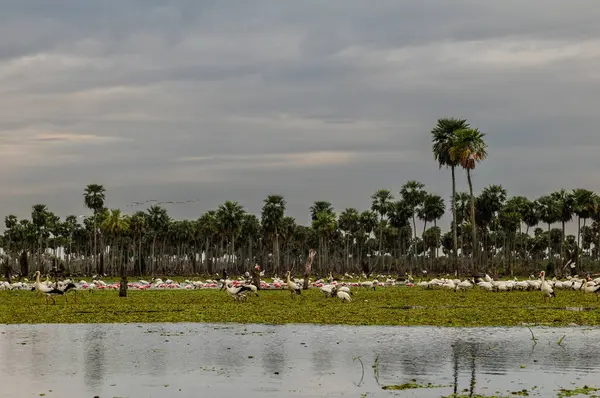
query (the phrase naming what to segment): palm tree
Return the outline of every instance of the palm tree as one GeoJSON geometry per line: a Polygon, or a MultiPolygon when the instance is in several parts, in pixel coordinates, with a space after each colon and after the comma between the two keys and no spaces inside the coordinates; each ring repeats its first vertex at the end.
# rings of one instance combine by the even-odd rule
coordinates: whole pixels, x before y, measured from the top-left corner
{"type": "Polygon", "coordinates": [[[156,241],[159,235],[164,232],[170,222],[170,217],[169,217],[166,209],[157,205],[155,205],[150,207],[147,211],[147,223],[149,228],[152,233],[152,248],[151,252],[152,264],[151,268],[152,278],[155,278],[156,274],[156,254],[155,249],[156,245],[156,241]]]}
{"type": "Polygon", "coordinates": [[[398,247],[399,253],[398,257],[405,254],[408,247],[404,247],[407,240],[410,241],[412,229],[410,225],[410,221],[412,214],[411,210],[404,201],[400,200],[393,203],[388,214],[390,225],[398,231],[398,247]]]}
{"type": "Polygon", "coordinates": [[[524,202],[523,211],[523,221],[526,226],[526,234],[529,235],[529,229],[539,224],[540,219],[540,215],[538,212],[538,208],[535,201],[528,200],[524,202]]]}
{"type": "Polygon", "coordinates": [[[477,129],[467,128],[455,132],[455,138],[453,145],[450,149],[450,153],[451,159],[457,162],[466,170],[470,193],[471,211],[472,241],[472,261],[473,271],[476,272],[477,262],[476,264],[477,249],[477,245],[475,213],[475,201],[473,193],[473,188],[471,176],[471,170],[475,169],[477,163],[486,159],[487,155],[487,145],[483,139],[485,135],[477,129]]]}
{"type": "Polygon", "coordinates": [[[559,212],[559,221],[561,221],[562,227],[561,239],[560,246],[560,255],[561,261],[564,261],[564,252],[565,230],[565,223],[571,221],[574,211],[573,207],[574,205],[574,201],[573,194],[569,192],[562,188],[560,191],[550,194],[557,204],[559,212]]]}
{"type": "Polygon", "coordinates": [[[380,215],[379,230],[379,245],[378,262],[380,258],[382,260],[384,259],[382,250],[383,244],[383,236],[384,218],[389,212],[392,206],[392,202],[394,198],[390,191],[386,189],[380,189],[374,193],[371,197],[372,203],[371,210],[380,215]]]}
{"type": "Polygon", "coordinates": [[[84,198],[84,203],[87,208],[93,211],[94,217],[94,226],[93,230],[94,244],[94,252],[93,256],[94,262],[94,267],[99,274],[103,274],[103,270],[98,269],[97,252],[97,222],[96,217],[99,211],[104,208],[105,196],[105,189],[102,185],[96,184],[89,184],[85,189],[83,194],[84,198]]]}
{"type": "MultiPolygon", "coordinates": [[[[242,221],[241,236],[247,238],[247,257],[249,261],[249,266],[254,266],[255,262],[253,252],[253,247],[255,244],[255,239],[259,237],[261,232],[261,228],[260,221],[256,215],[248,213],[245,213],[242,221]]],[[[260,290],[260,285],[256,287],[260,290]]]]}
{"type": "Polygon", "coordinates": [[[470,127],[465,119],[448,118],[438,119],[436,126],[431,130],[432,138],[432,149],[435,160],[438,160],[439,168],[446,167],[450,167],[452,178],[452,194],[451,198],[452,218],[452,229],[453,249],[456,272],[458,272],[457,249],[458,249],[457,238],[456,199],[456,188],[455,169],[459,164],[451,155],[451,150],[454,146],[454,142],[456,138],[456,132],[470,127]]]}
{"type": "Polygon", "coordinates": [[[135,260],[137,259],[138,266],[137,270],[140,276],[145,275],[146,271],[145,261],[143,261],[142,248],[142,244],[145,234],[147,230],[147,215],[142,211],[136,211],[130,218],[130,231],[133,239],[134,253],[134,273],[135,271],[135,260]],[[135,247],[137,242],[137,248],[135,247]]]}
{"type": "Polygon", "coordinates": [[[316,214],[316,218],[312,222],[312,226],[319,238],[319,254],[322,261],[319,265],[323,271],[325,266],[328,265],[329,241],[331,237],[336,230],[337,224],[335,213],[327,211],[321,211],[316,214]]]}
{"type": "Polygon", "coordinates": [[[425,243],[425,233],[427,229],[426,227],[428,222],[433,222],[436,229],[432,229],[428,234],[429,239],[425,245],[429,248],[434,247],[426,245],[435,243],[436,252],[432,251],[432,262],[433,260],[433,254],[437,254],[437,248],[439,247],[439,239],[441,239],[441,230],[437,226],[437,220],[441,219],[445,213],[445,204],[443,199],[441,196],[433,194],[426,194],[423,204],[417,212],[419,219],[423,221],[423,240],[425,243]],[[437,237],[438,240],[431,240],[437,237]]]}
{"type": "Polygon", "coordinates": [[[560,210],[557,203],[553,197],[549,195],[545,195],[537,199],[535,203],[539,217],[540,220],[547,224],[548,228],[547,230],[548,240],[548,258],[550,261],[552,257],[551,230],[551,225],[560,220],[560,210]]]}
{"type": "Polygon", "coordinates": [[[426,192],[423,188],[426,186],[422,183],[417,181],[409,181],[402,186],[400,193],[402,197],[404,203],[410,211],[413,222],[414,237],[417,238],[416,221],[416,217],[418,209],[422,204],[426,196],[426,192]]]}
{"type": "Polygon", "coordinates": [[[212,275],[214,271],[213,266],[213,260],[214,256],[211,251],[211,244],[218,230],[217,227],[217,222],[216,211],[212,210],[203,214],[197,221],[198,227],[198,231],[205,241],[204,253],[204,257],[206,262],[206,269],[208,273],[212,275]]]}
{"type": "Polygon", "coordinates": [[[226,235],[230,240],[230,252],[228,256],[228,262],[229,264],[231,259],[235,264],[234,255],[235,257],[235,238],[239,233],[242,225],[245,212],[242,205],[237,202],[227,201],[218,207],[216,214],[217,219],[219,224],[223,229],[226,235]]]}
{"type": "Polygon", "coordinates": [[[16,253],[17,252],[11,245],[12,241],[18,242],[20,239],[19,232],[20,227],[18,217],[12,214],[5,217],[5,229],[4,233],[5,243],[5,250],[8,257],[7,262],[7,267],[10,269],[6,271],[8,272],[12,269],[11,258],[11,249],[16,253]]]}
{"type": "Polygon", "coordinates": [[[583,227],[585,227],[587,219],[591,217],[594,211],[594,205],[597,200],[598,196],[592,191],[585,189],[575,189],[573,192],[573,212],[577,215],[578,219],[577,241],[577,245],[579,248],[581,243],[580,236],[582,227],[581,226],[581,221],[583,218],[583,227]]]}
{"type": "Polygon", "coordinates": [[[363,266],[363,270],[366,274],[370,273],[368,269],[365,270],[363,259],[364,250],[368,250],[368,247],[365,247],[370,238],[371,233],[373,232],[377,224],[378,219],[377,214],[372,211],[363,211],[359,216],[359,229],[356,235],[357,242],[359,246],[358,260],[363,266]]]}
{"type": "Polygon", "coordinates": [[[346,269],[348,269],[350,254],[349,246],[350,238],[354,239],[354,234],[358,231],[359,227],[359,215],[358,211],[354,208],[347,208],[340,214],[338,222],[339,228],[343,231],[345,240],[345,263],[346,269]]]}
{"type": "Polygon", "coordinates": [[[62,225],[62,228],[64,236],[67,240],[69,247],[69,253],[67,259],[67,268],[69,268],[71,261],[72,253],[72,249],[73,235],[79,226],[78,220],[75,215],[70,215],[66,217],[65,221],[62,225]]]}
{"type": "Polygon", "coordinates": [[[418,218],[424,222],[423,233],[425,232],[426,228],[428,222],[434,222],[434,224],[444,215],[445,211],[445,204],[443,199],[441,196],[433,194],[426,194],[424,198],[422,206],[418,209],[417,214],[418,218]]]}
{"type": "MultiPolygon", "coordinates": [[[[129,257],[127,254],[123,255],[122,251],[124,248],[119,246],[123,237],[129,230],[130,224],[130,220],[128,216],[122,214],[120,209],[112,209],[107,217],[102,223],[101,228],[109,234],[113,239],[114,248],[113,261],[115,258],[114,254],[118,254],[117,260],[120,262],[120,273],[121,277],[119,293],[119,297],[127,297],[127,273],[126,262],[129,257]]],[[[111,246],[111,252],[113,252],[113,248],[111,246]]]]}
{"type": "Polygon", "coordinates": [[[332,205],[331,202],[327,201],[317,201],[310,207],[311,221],[315,221],[319,213],[324,212],[331,214],[334,214],[334,210],[332,205]]]}
{"type": "Polygon", "coordinates": [[[38,250],[38,267],[41,267],[43,259],[42,255],[46,251],[48,240],[56,216],[48,210],[47,206],[43,204],[37,204],[32,207],[32,212],[31,214],[32,224],[35,229],[35,235],[37,240],[38,250]]]}
{"type": "Polygon", "coordinates": [[[263,206],[261,216],[261,220],[264,232],[270,237],[273,245],[273,254],[275,261],[274,267],[276,272],[278,272],[280,264],[279,245],[279,229],[283,220],[286,208],[286,202],[282,195],[272,195],[274,194],[268,196],[263,202],[263,206]]]}

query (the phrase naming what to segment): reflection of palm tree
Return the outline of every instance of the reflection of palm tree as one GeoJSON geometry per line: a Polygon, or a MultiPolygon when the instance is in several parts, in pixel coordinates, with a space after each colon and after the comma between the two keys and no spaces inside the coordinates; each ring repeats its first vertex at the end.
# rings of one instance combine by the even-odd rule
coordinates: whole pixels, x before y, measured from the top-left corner
{"type": "Polygon", "coordinates": [[[458,380],[459,368],[458,353],[455,346],[453,346],[453,376],[454,380],[453,391],[454,395],[458,395],[458,380]]]}
{"type": "Polygon", "coordinates": [[[476,353],[476,349],[475,344],[471,344],[470,346],[471,356],[471,374],[470,387],[469,392],[470,392],[469,396],[473,398],[476,382],[476,365],[475,361],[476,353]]]}
{"type": "Polygon", "coordinates": [[[104,338],[106,333],[102,327],[96,327],[94,328],[89,328],[86,332],[84,338],[84,381],[86,385],[94,389],[98,389],[103,384],[105,371],[105,356],[104,356],[106,348],[104,342],[104,338]]]}
{"type": "Polygon", "coordinates": [[[265,335],[273,337],[268,337],[264,347],[264,352],[262,358],[262,364],[264,372],[269,374],[282,373],[286,368],[286,357],[285,340],[280,328],[278,332],[274,327],[269,327],[265,329],[265,335]]]}

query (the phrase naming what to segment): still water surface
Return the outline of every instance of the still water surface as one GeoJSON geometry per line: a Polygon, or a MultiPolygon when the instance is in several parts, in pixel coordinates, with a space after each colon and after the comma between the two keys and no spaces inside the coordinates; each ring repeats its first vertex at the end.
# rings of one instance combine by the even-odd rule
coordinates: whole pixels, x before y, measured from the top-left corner
{"type": "Polygon", "coordinates": [[[343,326],[288,325],[179,324],[23,325],[0,325],[0,379],[2,383],[2,397],[92,397],[190,397],[205,396],[284,397],[309,396],[388,397],[392,396],[439,397],[456,392],[460,394],[508,395],[512,392],[527,389],[531,396],[556,396],[557,389],[600,385],[600,354],[597,350],[600,334],[599,328],[532,328],[538,343],[534,345],[530,331],[526,328],[357,327],[343,326]],[[384,391],[381,386],[413,382],[423,385],[430,383],[444,387],[397,391],[384,391]]]}

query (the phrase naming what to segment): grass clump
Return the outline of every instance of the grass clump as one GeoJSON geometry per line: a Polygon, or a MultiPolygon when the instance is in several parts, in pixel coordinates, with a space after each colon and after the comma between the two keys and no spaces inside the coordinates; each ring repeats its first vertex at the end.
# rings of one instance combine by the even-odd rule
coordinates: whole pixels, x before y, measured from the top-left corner
{"type": "Polygon", "coordinates": [[[569,397],[581,395],[586,395],[592,397],[597,397],[600,395],[592,394],[600,390],[599,388],[591,387],[586,385],[580,388],[570,389],[565,389],[563,388],[559,390],[558,397],[569,397]]]}
{"type": "Polygon", "coordinates": [[[446,386],[436,385],[431,384],[433,383],[429,383],[426,385],[421,385],[417,383],[413,381],[411,382],[395,385],[387,385],[382,387],[383,390],[406,390],[410,389],[431,388],[441,388],[446,386]]]}
{"type": "Polygon", "coordinates": [[[493,326],[519,326],[525,324],[564,326],[572,324],[593,326],[600,325],[600,310],[596,299],[580,292],[562,291],[552,303],[544,303],[539,292],[488,293],[477,289],[466,292],[412,288],[384,288],[375,290],[354,290],[353,302],[343,303],[337,299],[325,299],[318,289],[309,289],[292,301],[287,291],[272,290],[259,292],[260,297],[249,296],[247,303],[235,303],[226,293],[215,290],[177,290],[129,291],[127,298],[119,298],[117,291],[80,292],[76,304],[70,297],[67,305],[62,297],[57,297],[57,305],[45,305],[45,299],[29,291],[0,291],[0,323],[6,324],[27,323],[117,323],[160,322],[229,322],[274,324],[299,323],[365,325],[493,326]],[[566,311],[565,307],[589,307],[592,311],[566,311]]]}

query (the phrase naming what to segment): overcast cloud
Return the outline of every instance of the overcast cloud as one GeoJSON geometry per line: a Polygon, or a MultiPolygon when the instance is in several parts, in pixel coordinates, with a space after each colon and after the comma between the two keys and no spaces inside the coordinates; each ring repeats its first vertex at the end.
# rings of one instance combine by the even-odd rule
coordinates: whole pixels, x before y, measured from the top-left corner
{"type": "MultiPolygon", "coordinates": [[[[439,170],[432,157],[429,132],[439,117],[464,117],[487,134],[489,157],[473,175],[476,191],[489,184],[501,184],[512,194],[534,197],[562,188],[589,188],[600,192],[600,23],[598,0],[515,0],[315,1],[210,1],[56,0],[0,1],[0,206],[2,213],[29,216],[32,204],[44,203],[61,216],[84,213],[82,191],[88,183],[101,183],[107,188],[107,206],[133,211],[128,202],[148,200],[201,200],[197,204],[170,206],[170,214],[177,218],[195,218],[226,200],[238,200],[250,211],[259,212],[263,198],[270,193],[282,193],[288,201],[288,213],[303,223],[308,222],[308,207],[316,200],[331,200],[338,211],[350,206],[367,208],[372,192],[385,187],[396,193],[407,180],[420,180],[433,192],[450,197],[449,171],[439,170]]],[[[465,177],[459,172],[459,189],[466,189],[465,177]]]]}

